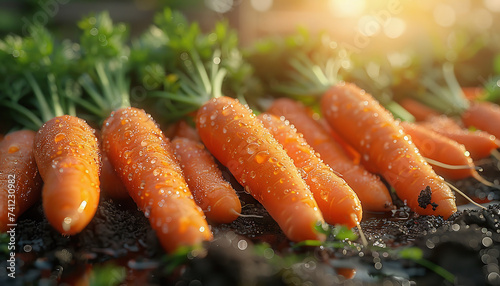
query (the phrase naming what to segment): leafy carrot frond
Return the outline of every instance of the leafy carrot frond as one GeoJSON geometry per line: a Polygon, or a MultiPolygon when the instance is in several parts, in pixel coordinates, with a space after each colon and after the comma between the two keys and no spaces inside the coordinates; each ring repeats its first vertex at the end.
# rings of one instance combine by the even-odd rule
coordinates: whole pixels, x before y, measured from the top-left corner
{"type": "Polygon", "coordinates": [[[138,70],[139,81],[144,85],[150,98],[160,99],[161,105],[155,105],[159,108],[166,108],[168,112],[158,112],[167,120],[175,120],[196,110],[208,100],[212,98],[220,97],[224,91],[232,92],[237,96],[246,89],[241,88],[248,79],[252,68],[244,61],[243,56],[238,48],[237,34],[229,28],[227,22],[220,22],[216,24],[214,30],[206,34],[202,33],[197,23],[189,23],[181,13],[166,8],[162,13],[157,14],[155,18],[155,24],[132,45],[132,59],[138,70]],[[226,79],[230,79],[228,85],[222,86],[226,79]],[[145,54],[144,50],[153,50],[145,54]],[[158,36],[160,41],[155,41],[158,36]]]}
{"type": "Polygon", "coordinates": [[[294,96],[315,96],[322,95],[330,87],[340,81],[339,75],[339,71],[341,67],[341,62],[337,59],[330,58],[325,60],[325,64],[321,65],[315,62],[305,54],[298,54],[297,56],[291,59],[289,63],[292,69],[287,75],[289,79],[286,83],[273,85],[272,88],[276,91],[294,96]]]}
{"type": "Polygon", "coordinates": [[[82,86],[85,92],[85,96],[73,95],[72,100],[84,108],[89,112],[102,120],[112,111],[119,108],[130,106],[130,102],[129,89],[130,83],[127,78],[127,74],[130,69],[129,60],[129,56],[130,52],[126,42],[128,38],[128,30],[125,24],[121,23],[114,24],[107,11],[85,17],[77,24],[81,31],[80,40],[81,50],[82,56],[79,63],[82,72],[77,82],[82,86]]]}
{"type": "Polygon", "coordinates": [[[468,109],[469,103],[464,94],[454,74],[454,68],[452,63],[447,62],[442,65],[442,74],[437,76],[437,79],[431,75],[426,76],[421,80],[421,84],[426,88],[427,92],[423,93],[417,95],[417,99],[435,109],[449,115],[457,115],[468,109]]]}
{"type": "Polygon", "coordinates": [[[71,79],[69,75],[70,66],[74,59],[78,57],[75,45],[69,41],[56,42],[48,30],[41,26],[29,26],[27,37],[8,36],[0,42],[0,56],[5,64],[1,71],[4,76],[15,80],[5,86],[5,97],[0,104],[7,107],[14,114],[13,118],[25,127],[32,129],[38,129],[42,123],[56,116],[67,114],[74,115],[76,109],[67,95],[79,93],[79,88],[71,79]]]}

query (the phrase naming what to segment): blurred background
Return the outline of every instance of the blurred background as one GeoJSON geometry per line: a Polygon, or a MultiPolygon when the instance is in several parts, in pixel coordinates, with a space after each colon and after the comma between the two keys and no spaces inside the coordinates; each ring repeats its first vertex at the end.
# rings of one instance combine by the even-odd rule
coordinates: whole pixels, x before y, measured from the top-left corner
{"type": "Polygon", "coordinates": [[[494,70],[495,65],[500,66],[497,56],[500,50],[500,0],[421,0],[417,1],[403,0],[125,0],[121,1],[75,0],[1,0],[0,5],[0,36],[10,33],[22,34],[29,24],[43,24],[60,36],[71,38],[75,34],[77,21],[84,15],[103,10],[108,10],[114,21],[125,22],[129,25],[132,37],[137,36],[152,23],[153,15],[167,6],[184,12],[189,20],[198,22],[203,29],[210,30],[216,21],[226,18],[230,25],[239,32],[240,45],[246,47],[265,37],[290,34],[302,27],[311,32],[324,31],[332,35],[335,43],[353,53],[368,58],[388,56],[403,63],[408,55],[417,54],[422,61],[442,62],[447,61],[454,62],[460,71],[457,75],[461,81],[473,85],[487,78],[494,70]]]}

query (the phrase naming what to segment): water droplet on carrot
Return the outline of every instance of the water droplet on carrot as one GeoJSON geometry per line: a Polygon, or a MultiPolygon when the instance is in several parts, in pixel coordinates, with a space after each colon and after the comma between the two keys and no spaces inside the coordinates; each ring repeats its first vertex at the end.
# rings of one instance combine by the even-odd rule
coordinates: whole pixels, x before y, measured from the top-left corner
{"type": "Polygon", "coordinates": [[[59,133],[55,136],[54,140],[56,143],[64,139],[66,136],[64,133],[59,133]]]}
{"type": "Polygon", "coordinates": [[[247,147],[247,153],[250,154],[250,155],[255,153],[258,147],[257,144],[253,143],[251,145],[250,143],[247,147]]]}
{"type": "Polygon", "coordinates": [[[133,177],[133,175],[134,174],[130,173],[128,175],[128,180],[131,181],[132,181],[133,177]]]}
{"type": "Polygon", "coordinates": [[[17,145],[13,145],[9,147],[8,152],[11,154],[16,152],[20,150],[20,149],[17,145]]]}
{"type": "Polygon", "coordinates": [[[130,157],[131,151],[129,150],[125,150],[123,153],[123,158],[128,159],[130,157]]]}
{"type": "Polygon", "coordinates": [[[142,181],[139,187],[140,189],[144,189],[145,187],[145,181],[142,181]]]}
{"type": "Polygon", "coordinates": [[[249,175],[250,175],[250,178],[254,179],[256,176],[256,172],[255,171],[251,171],[249,175]]]}
{"type": "Polygon", "coordinates": [[[158,176],[161,172],[161,171],[159,168],[155,168],[153,172],[154,177],[155,176],[158,176]]]}
{"type": "Polygon", "coordinates": [[[141,141],[141,146],[144,147],[148,145],[146,144],[148,144],[146,140],[142,140],[144,141],[141,141]]]}
{"type": "Polygon", "coordinates": [[[200,233],[201,232],[204,232],[205,230],[205,226],[204,228],[203,226],[199,228],[200,233]]]}
{"type": "Polygon", "coordinates": [[[255,157],[255,161],[259,164],[263,163],[265,161],[266,157],[264,154],[259,153],[259,155],[258,153],[255,157]]]}
{"type": "Polygon", "coordinates": [[[65,231],[69,231],[71,227],[72,220],[73,219],[69,217],[65,217],[63,220],[62,225],[63,230],[65,231]]]}

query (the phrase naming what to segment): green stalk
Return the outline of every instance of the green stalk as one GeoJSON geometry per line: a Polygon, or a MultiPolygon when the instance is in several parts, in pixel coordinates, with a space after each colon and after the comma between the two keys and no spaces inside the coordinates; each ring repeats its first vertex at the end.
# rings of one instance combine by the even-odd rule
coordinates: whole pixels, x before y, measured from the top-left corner
{"type": "Polygon", "coordinates": [[[33,91],[39,106],[42,118],[42,121],[45,122],[49,120],[54,117],[54,115],[52,111],[49,106],[49,105],[42,92],[40,87],[30,72],[25,72],[24,74],[33,91]]]}

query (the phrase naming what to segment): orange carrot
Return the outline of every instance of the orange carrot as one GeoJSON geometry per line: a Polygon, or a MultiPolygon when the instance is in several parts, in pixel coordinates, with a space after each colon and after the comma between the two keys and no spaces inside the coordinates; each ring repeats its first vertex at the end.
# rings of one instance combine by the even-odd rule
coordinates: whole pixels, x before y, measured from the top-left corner
{"type": "Polygon", "coordinates": [[[98,137],[101,157],[101,171],[99,179],[101,192],[105,193],[105,194],[114,199],[124,199],[130,197],[127,190],[115,171],[106,154],[102,149],[102,135],[100,130],[96,130],[96,136],[98,137]]]}
{"type": "Polygon", "coordinates": [[[35,147],[34,154],[39,171],[44,183],[42,194],[42,201],[45,214],[51,225],[61,233],[69,235],[78,233],[84,229],[94,216],[98,205],[100,193],[99,185],[100,163],[100,153],[95,132],[84,120],[68,115],[64,115],[53,118],[45,123],[36,134],[34,141],[35,147]]]}
{"type": "Polygon", "coordinates": [[[105,152],[101,152],[101,162],[102,164],[100,178],[100,182],[101,190],[110,197],[114,199],[122,199],[129,198],[130,196],[125,186],[115,171],[113,166],[109,160],[105,152]]]}
{"type": "Polygon", "coordinates": [[[485,96],[485,94],[486,92],[484,87],[461,87],[462,91],[466,99],[467,98],[469,100],[476,100],[480,99],[485,96]]]}
{"type": "Polygon", "coordinates": [[[177,137],[172,142],[173,150],[181,166],[184,176],[197,204],[201,207],[208,219],[217,223],[229,223],[237,219],[241,212],[241,204],[235,190],[232,187],[222,176],[222,173],[211,155],[200,142],[185,138],[177,137]]]}
{"type": "Polygon", "coordinates": [[[351,146],[336,132],[335,132],[324,118],[319,118],[317,121],[322,127],[324,129],[332,136],[333,140],[339,144],[342,148],[346,154],[354,163],[355,164],[359,164],[361,160],[361,157],[359,153],[351,146]]]}
{"type": "Polygon", "coordinates": [[[405,98],[398,102],[403,108],[414,116],[417,121],[422,121],[427,119],[430,117],[435,116],[439,116],[440,114],[439,112],[416,100],[411,98],[405,98]]]}
{"type": "Polygon", "coordinates": [[[196,141],[201,141],[197,132],[195,128],[191,127],[185,120],[180,120],[176,123],[174,133],[172,137],[172,138],[176,137],[187,138],[196,141]]]}
{"type": "Polygon", "coordinates": [[[372,169],[377,169],[382,176],[394,187],[398,196],[414,211],[423,215],[440,215],[447,218],[457,211],[453,193],[446,183],[435,173],[431,167],[419,153],[414,144],[404,132],[402,128],[389,112],[385,109],[369,94],[352,84],[341,83],[330,88],[323,96],[321,102],[322,111],[329,124],[355,148],[362,154],[362,159],[372,165],[372,169]]]}
{"type": "Polygon", "coordinates": [[[320,158],[344,179],[356,193],[361,201],[364,210],[375,211],[388,211],[392,204],[392,200],[388,190],[379,177],[367,171],[362,165],[356,164],[348,157],[339,145],[333,140],[326,130],[321,127],[320,124],[310,117],[304,107],[296,101],[286,98],[280,98],[275,100],[267,112],[280,116],[283,116],[293,124],[299,133],[303,134],[306,141],[314,150],[320,154],[320,158]]]}
{"type": "Polygon", "coordinates": [[[300,133],[292,126],[288,122],[273,115],[262,113],[258,117],[273,136],[284,148],[287,153],[293,161],[295,165],[301,172],[302,176],[309,187],[324,217],[326,222],[333,225],[338,224],[343,224],[350,228],[354,227],[362,220],[362,212],[361,203],[357,195],[343,179],[337,176],[331,168],[324,163],[315,155],[315,151],[309,146],[300,133]]]}
{"type": "Polygon", "coordinates": [[[468,127],[473,127],[479,130],[481,130],[493,135],[497,138],[500,138],[500,106],[494,103],[490,102],[484,102],[472,101],[469,107],[461,116],[462,122],[468,127]]]}
{"type": "Polygon", "coordinates": [[[9,228],[9,224],[15,224],[19,216],[22,214],[40,199],[40,194],[42,182],[40,177],[38,171],[33,153],[33,140],[36,132],[28,130],[21,130],[7,134],[0,144],[0,232],[6,232],[9,228]]]}
{"type": "Polygon", "coordinates": [[[477,160],[489,157],[492,152],[500,146],[500,142],[492,135],[486,132],[477,130],[475,131],[471,131],[463,128],[450,118],[443,115],[436,117],[431,117],[424,121],[417,123],[420,125],[432,130],[461,144],[463,144],[473,160],[477,160]]]}
{"type": "Polygon", "coordinates": [[[139,207],[149,219],[152,227],[156,232],[163,247],[168,251],[174,251],[182,247],[196,246],[213,237],[202,211],[196,204],[182,174],[180,167],[173,154],[169,152],[168,141],[151,117],[144,110],[129,107],[118,109],[107,118],[102,129],[103,148],[129,193],[139,207]]]}
{"type": "Polygon", "coordinates": [[[315,225],[324,223],[323,217],[309,188],[301,177],[298,170],[283,148],[256,117],[248,107],[243,105],[237,100],[222,96],[208,101],[199,109],[196,119],[196,124],[198,132],[207,149],[224,165],[245,188],[250,194],[260,202],[279,225],[287,237],[292,241],[315,240],[325,240],[325,235],[317,231],[315,225]]]}
{"type": "Polygon", "coordinates": [[[422,155],[435,161],[449,165],[462,166],[461,168],[453,169],[439,166],[430,162],[435,172],[443,177],[454,180],[463,179],[472,176],[477,177],[478,175],[473,161],[465,147],[457,142],[431,130],[419,125],[406,122],[400,122],[406,134],[410,135],[412,141],[417,147],[422,155]]]}

